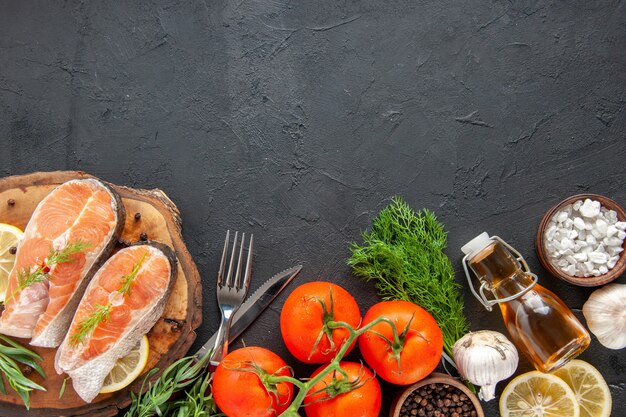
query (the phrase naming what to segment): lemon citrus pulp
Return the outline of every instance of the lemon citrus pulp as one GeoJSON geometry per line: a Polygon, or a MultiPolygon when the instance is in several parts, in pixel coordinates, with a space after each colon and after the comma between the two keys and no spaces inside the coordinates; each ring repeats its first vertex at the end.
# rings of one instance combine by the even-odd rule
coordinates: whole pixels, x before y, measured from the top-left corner
{"type": "Polygon", "coordinates": [[[567,364],[554,372],[554,374],[564,380],[572,389],[575,394],[580,407],[580,417],[609,417],[611,414],[612,400],[609,388],[606,382],[597,369],[590,364],[581,360],[577,359],[571,361],[567,364]]]}
{"type": "Polygon", "coordinates": [[[147,336],[145,334],[141,340],[129,354],[122,358],[118,359],[114,367],[104,381],[104,385],[99,393],[111,393],[123,389],[135,380],[139,376],[146,365],[149,354],[149,344],[147,336]]]}
{"type": "Polygon", "coordinates": [[[576,396],[571,388],[567,385],[565,381],[555,375],[542,373],[538,371],[533,371],[521,375],[512,380],[505,389],[500,399],[500,412],[502,417],[580,417],[580,411],[576,396]]]}
{"type": "Polygon", "coordinates": [[[0,223],[0,302],[4,302],[8,285],[8,278],[16,258],[15,251],[10,248],[16,248],[23,235],[23,231],[16,227],[8,224],[0,223]]]}

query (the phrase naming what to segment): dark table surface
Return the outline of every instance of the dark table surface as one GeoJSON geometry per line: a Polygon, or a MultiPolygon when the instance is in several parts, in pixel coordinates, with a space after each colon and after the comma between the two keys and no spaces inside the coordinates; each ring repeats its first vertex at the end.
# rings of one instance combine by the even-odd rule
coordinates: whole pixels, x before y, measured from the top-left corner
{"type": "MultiPolygon", "coordinates": [[[[581,306],[593,290],[569,285],[548,276],[537,263],[533,241],[540,218],[549,207],[569,195],[586,191],[606,195],[626,206],[626,6],[620,1],[353,1],[232,0],[228,1],[82,2],[0,2],[0,175],[9,175],[48,170],[83,170],[119,185],[163,189],[181,209],[185,239],[203,277],[204,317],[195,348],[218,327],[218,311],[214,299],[214,278],[225,228],[254,232],[256,240],[253,288],[276,271],[300,262],[305,268],[292,286],[311,280],[331,280],[354,292],[363,312],[379,299],[374,289],[351,275],[346,263],[348,247],[394,195],[402,195],[414,207],[434,210],[449,231],[449,255],[462,282],[460,246],[483,230],[502,236],[522,252],[545,286],[560,295],[582,320],[581,306]]],[[[626,355],[607,349],[594,340],[582,357],[598,367],[610,385],[617,416],[626,399],[626,355]]],[[[282,343],[277,325],[285,292],[243,337],[247,345],[259,344],[280,353],[304,377],[313,368],[297,365],[282,343]]],[[[464,287],[466,306],[472,329],[504,330],[499,312],[487,313],[464,287]]],[[[484,404],[487,416],[498,416],[497,401],[484,404]]],[[[523,358],[518,372],[531,369],[523,358]]],[[[387,398],[395,388],[384,384],[387,398]]]]}

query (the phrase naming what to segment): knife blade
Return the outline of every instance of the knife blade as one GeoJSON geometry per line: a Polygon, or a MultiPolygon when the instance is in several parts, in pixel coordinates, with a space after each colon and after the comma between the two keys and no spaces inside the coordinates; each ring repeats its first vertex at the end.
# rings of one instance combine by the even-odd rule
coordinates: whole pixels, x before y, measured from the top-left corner
{"type": "MultiPolygon", "coordinates": [[[[271,303],[276,297],[302,269],[302,265],[298,265],[280,272],[271,277],[249,296],[235,313],[232,320],[229,335],[229,343],[233,342],[271,303]]],[[[197,357],[202,357],[210,350],[214,347],[217,336],[216,331],[199,350],[196,354],[197,357]]]]}

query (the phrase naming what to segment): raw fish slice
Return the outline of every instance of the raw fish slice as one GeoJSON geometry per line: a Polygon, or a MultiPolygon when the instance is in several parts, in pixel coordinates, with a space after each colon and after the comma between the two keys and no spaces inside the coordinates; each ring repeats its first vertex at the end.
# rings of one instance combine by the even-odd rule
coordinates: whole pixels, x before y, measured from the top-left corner
{"type": "Polygon", "coordinates": [[[120,235],[124,222],[124,210],[119,198],[108,186],[95,179],[67,181],[53,190],[38,204],[26,228],[22,242],[18,246],[15,264],[10,274],[5,308],[0,319],[0,332],[12,336],[25,338],[32,337],[31,345],[50,347],[58,346],[67,332],[71,318],[87,284],[120,235]],[[20,289],[20,275],[25,276],[46,263],[53,250],[60,250],[77,241],[87,244],[87,248],[71,256],[71,262],[59,263],[51,267],[46,279],[20,289]]]}
{"type": "Polygon", "coordinates": [[[119,358],[126,356],[146,333],[151,329],[161,315],[173,286],[176,276],[176,260],[172,251],[168,246],[154,242],[138,244],[121,250],[109,259],[96,274],[90,283],[79,305],[67,335],[58,350],[55,359],[55,367],[58,373],[66,372],[72,379],[74,389],[84,401],[90,402],[98,395],[104,380],[119,358]],[[108,309],[108,318],[96,322],[95,326],[85,332],[84,324],[94,316],[98,310],[104,308],[108,309]],[[121,293],[123,284],[137,267],[137,271],[127,293],[121,293]]]}

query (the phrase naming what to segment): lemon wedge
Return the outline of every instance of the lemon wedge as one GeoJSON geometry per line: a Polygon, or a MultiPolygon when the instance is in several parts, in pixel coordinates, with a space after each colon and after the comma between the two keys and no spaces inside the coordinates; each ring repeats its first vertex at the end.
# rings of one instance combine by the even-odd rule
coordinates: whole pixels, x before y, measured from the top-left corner
{"type": "Polygon", "coordinates": [[[606,382],[598,370],[590,364],[584,361],[576,359],[555,371],[554,374],[564,380],[572,389],[575,394],[580,407],[580,417],[607,417],[611,416],[612,400],[610,391],[606,382]]]}
{"type": "Polygon", "coordinates": [[[16,248],[23,236],[23,231],[16,227],[8,224],[0,223],[0,302],[4,302],[6,297],[6,292],[8,284],[9,275],[15,262],[16,257],[15,253],[11,253],[11,248],[16,248]]]}
{"type": "Polygon", "coordinates": [[[99,393],[109,393],[121,390],[130,384],[139,376],[146,365],[149,354],[149,344],[147,336],[144,335],[140,342],[131,350],[129,354],[122,358],[118,359],[114,367],[104,380],[104,385],[99,393]]]}
{"type": "Polygon", "coordinates": [[[579,405],[575,394],[565,381],[555,375],[542,373],[538,371],[533,371],[521,375],[512,380],[505,389],[500,399],[500,413],[502,417],[580,417],[579,405]]]}

